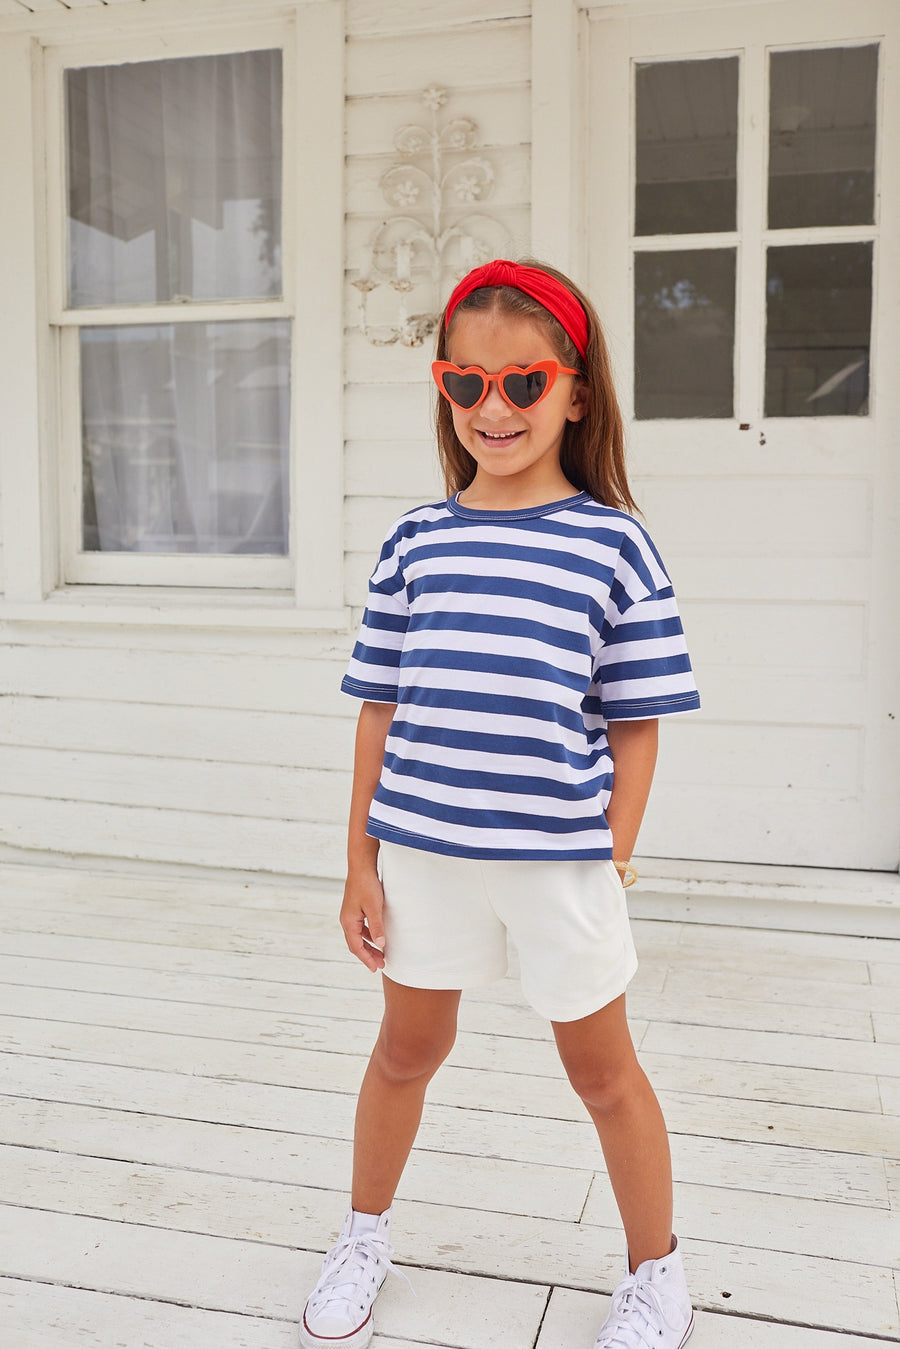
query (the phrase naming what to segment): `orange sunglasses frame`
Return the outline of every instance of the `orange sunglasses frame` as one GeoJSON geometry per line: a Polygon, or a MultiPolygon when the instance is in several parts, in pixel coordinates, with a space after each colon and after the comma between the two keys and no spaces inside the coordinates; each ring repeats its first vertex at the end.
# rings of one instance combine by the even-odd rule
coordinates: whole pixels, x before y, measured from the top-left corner
{"type": "Polygon", "coordinates": [[[508,405],[519,411],[530,411],[550,392],[560,374],[578,375],[580,371],[562,366],[552,359],[535,363],[524,368],[514,365],[508,366],[498,373],[490,374],[480,367],[472,366],[462,368],[448,361],[434,361],[431,367],[433,377],[440,393],[454,406],[466,411],[471,411],[478,407],[487,397],[491,383],[496,382],[501,395],[508,405]],[[538,397],[524,408],[509,398],[504,389],[503,381],[508,374],[527,375],[539,371],[545,372],[548,377],[547,384],[538,397]],[[468,406],[459,403],[449,395],[443,384],[442,375],[450,372],[463,376],[470,374],[479,374],[484,382],[484,388],[476,402],[468,406]]]}

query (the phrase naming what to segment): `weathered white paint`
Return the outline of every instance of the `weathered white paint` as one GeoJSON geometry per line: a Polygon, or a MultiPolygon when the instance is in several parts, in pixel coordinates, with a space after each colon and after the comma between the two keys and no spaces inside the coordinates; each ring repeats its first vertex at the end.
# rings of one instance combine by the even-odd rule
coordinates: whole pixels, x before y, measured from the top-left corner
{"type": "MultiPolygon", "coordinates": [[[[335,920],[338,888],[302,889],[280,882],[0,865],[4,950],[0,972],[0,1023],[7,1051],[0,1141],[5,1182],[2,1245],[4,1326],[16,1343],[104,1349],[111,1336],[202,1349],[286,1349],[319,1260],[344,1212],[357,1085],[381,1015],[377,982],[346,954],[335,920]]],[[[898,1320],[889,1259],[896,1202],[898,1047],[871,1029],[897,991],[897,942],[638,922],[635,933],[642,963],[631,994],[632,1030],[671,1127],[677,1221],[705,1343],[732,1349],[839,1349],[897,1335],[898,1320]]],[[[501,1314],[508,1345],[560,1349],[591,1341],[623,1262],[622,1234],[594,1131],[563,1075],[548,1027],[524,1005],[514,976],[464,999],[458,1045],[431,1087],[427,1113],[396,1204],[395,1240],[418,1296],[389,1283],[378,1304],[379,1338],[390,1349],[425,1343],[453,1349],[494,1349],[501,1314]]]]}
{"type": "Polygon", "coordinates": [[[574,278],[580,276],[583,265],[584,157],[584,134],[586,130],[585,67],[579,56],[580,17],[577,0],[532,0],[532,154],[531,158],[532,252],[536,257],[552,262],[574,278]]]}
{"type": "Polygon", "coordinates": [[[3,483],[0,526],[7,566],[4,594],[16,601],[40,601],[50,588],[49,543],[42,529],[41,511],[42,477],[46,478],[47,399],[41,398],[41,378],[49,373],[44,355],[49,341],[40,319],[43,225],[38,203],[39,184],[35,174],[36,144],[42,128],[33,93],[33,67],[37,62],[34,42],[27,34],[0,37],[0,87],[3,91],[4,113],[0,120],[0,161],[14,189],[0,192],[0,254],[6,260],[0,274],[0,305],[4,314],[17,318],[0,325],[0,367],[3,383],[3,423],[0,432],[0,477],[3,483]]]}

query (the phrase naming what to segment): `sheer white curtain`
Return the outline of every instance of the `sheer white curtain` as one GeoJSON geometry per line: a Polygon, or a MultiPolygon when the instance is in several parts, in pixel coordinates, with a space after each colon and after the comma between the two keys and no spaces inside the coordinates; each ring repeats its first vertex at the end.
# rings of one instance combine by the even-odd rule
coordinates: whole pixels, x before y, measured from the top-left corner
{"type": "Polygon", "coordinates": [[[190,302],[277,298],[281,292],[281,52],[262,51],[67,71],[69,202],[69,302],[72,307],[176,302],[188,321],[135,325],[133,310],[121,323],[81,329],[85,548],[122,551],[286,553],[287,547],[290,326],[284,319],[190,322],[190,302]]]}

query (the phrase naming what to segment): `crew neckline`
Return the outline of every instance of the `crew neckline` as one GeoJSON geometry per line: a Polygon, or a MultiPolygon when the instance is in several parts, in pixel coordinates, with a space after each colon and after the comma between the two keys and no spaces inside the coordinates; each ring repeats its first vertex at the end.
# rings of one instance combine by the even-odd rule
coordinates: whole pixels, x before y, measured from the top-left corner
{"type": "Polygon", "coordinates": [[[537,518],[582,504],[592,499],[588,492],[583,491],[567,498],[537,506],[508,510],[493,510],[472,508],[461,503],[458,499],[459,492],[448,498],[447,505],[451,512],[461,517],[470,519],[508,521],[537,518]]]}

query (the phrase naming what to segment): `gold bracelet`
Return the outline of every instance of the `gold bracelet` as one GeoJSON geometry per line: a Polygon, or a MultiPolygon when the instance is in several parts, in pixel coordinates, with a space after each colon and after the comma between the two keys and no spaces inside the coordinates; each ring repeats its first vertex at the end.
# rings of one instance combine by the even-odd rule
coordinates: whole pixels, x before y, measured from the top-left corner
{"type": "Polygon", "coordinates": [[[635,883],[638,877],[638,873],[630,862],[618,861],[614,859],[613,864],[620,876],[622,881],[623,888],[628,888],[635,883]]]}

